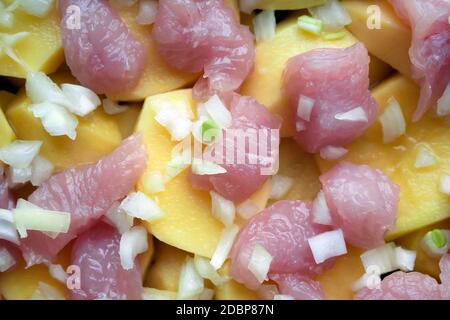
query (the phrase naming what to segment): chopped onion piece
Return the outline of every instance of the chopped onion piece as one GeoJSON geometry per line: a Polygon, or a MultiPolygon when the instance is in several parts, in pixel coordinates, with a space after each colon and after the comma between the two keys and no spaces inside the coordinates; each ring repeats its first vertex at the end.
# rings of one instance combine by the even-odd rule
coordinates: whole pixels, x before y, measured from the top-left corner
{"type": "Polygon", "coordinates": [[[13,266],[16,264],[16,260],[6,248],[2,247],[0,247],[0,272],[4,272],[8,270],[13,266]]]}
{"type": "Polygon", "coordinates": [[[192,133],[196,141],[197,141],[203,144],[209,144],[215,141],[217,137],[221,136],[221,130],[217,124],[213,120],[206,116],[202,116],[192,125],[192,133]]]}
{"type": "Polygon", "coordinates": [[[0,0],[0,26],[6,27],[7,28],[11,28],[13,24],[14,17],[13,13],[17,8],[20,4],[20,0],[15,0],[17,1],[14,1],[5,8],[5,5],[0,0]]]}
{"type": "Polygon", "coordinates": [[[383,245],[374,249],[369,250],[365,252],[361,255],[361,260],[365,269],[367,274],[370,270],[370,268],[376,267],[379,271],[380,275],[386,273],[396,270],[395,259],[395,247],[394,243],[389,243],[384,245],[383,245]]]}
{"type": "Polygon", "coordinates": [[[213,267],[208,259],[200,256],[199,255],[195,255],[194,260],[194,264],[197,271],[202,278],[210,280],[214,285],[219,286],[223,284],[228,281],[229,281],[229,277],[222,277],[213,267]]]}
{"type": "Polygon", "coordinates": [[[69,212],[54,211],[37,208],[17,208],[13,210],[13,218],[20,235],[23,238],[27,237],[26,230],[33,230],[45,232],[67,233],[70,226],[71,216],[69,212]]]}
{"type": "Polygon", "coordinates": [[[34,158],[34,159],[31,166],[31,170],[32,174],[30,179],[33,186],[40,186],[42,183],[50,178],[54,169],[54,165],[49,161],[43,157],[38,155],[34,158]]]}
{"type": "Polygon", "coordinates": [[[388,105],[384,112],[380,117],[380,121],[383,131],[383,140],[385,144],[391,143],[392,142],[401,136],[405,134],[406,130],[406,123],[403,114],[402,110],[397,100],[393,97],[391,97],[388,102],[388,105]]]}
{"type": "Polygon", "coordinates": [[[154,118],[155,120],[164,127],[165,127],[170,134],[173,140],[180,141],[187,137],[191,132],[192,122],[182,114],[178,112],[173,108],[163,108],[154,118]]]}
{"type": "MultiPolygon", "coordinates": [[[[30,32],[18,32],[13,34],[5,33],[0,33],[0,55],[4,54],[18,64],[23,68],[28,70],[29,68],[24,60],[18,56],[13,48],[13,46],[24,39],[30,35],[30,32]]],[[[0,24],[12,26],[13,20],[13,16],[11,12],[7,12],[5,16],[0,14],[0,24]]]]}
{"type": "Polygon", "coordinates": [[[27,96],[29,97],[33,104],[37,104],[49,102],[70,108],[70,102],[67,97],[58,86],[47,76],[41,72],[28,72],[25,85],[27,96]]]}
{"type": "Polygon", "coordinates": [[[109,224],[116,227],[120,234],[122,234],[131,229],[132,225],[133,227],[134,218],[126,213],[125,211],[119,208],[120,204],[119,202],[115,202],[107,212],[104,217],[104,220],[109,224]]]}
{"type": "Polygon", "coordinates": [[[290,177],[281,175],[275,175],[274,177],[273,175],[271,182],[271,186],[270,199],[279,200],[283,198],[289,191],[292,187],[294,183],[294,179],[290,177]]]}
{"type": "Polygon", "coordinates": [[[0,239],[1,239],[20,245],[19,237],[18,237],[14,221],[12,212],[9,210],[4,209],[0,209],[0,239]]]}
{"type": "Polygon", "coordinates": [[[396,247],[394,252],[395,254],[395,266],[399,269],[406,272],[415,270],[414,269],[414,268],[416,257],[416,252],[411,250],[407,250],[400,247],[396,247]]]}
{"type": "Polygon", "coordinates": [[[338,113],[335,115],[335,119],[343,121],[360,122],[368,122],[368,119],[366,111],[361,107],[358,107],[343,113],[338,113]]]}
{"type": "Polygon", "coordinates": [[[310,98],[306,96],[300,95],[299,98],[297,109],[297,116],[304,120],[308,122],[310,121],[311,114],[315,103],[315,100],[310,98]]]}
{"type": "Polygon", "coordinates": [[[233,202],[223,197],[217,193],[213,191],[210,192],[212,203],[212,212],[213,216],[223,223],[226,226],[230,226],[233,224],[235,216],[235,206],[233,202]]]}
{"type": "Polygon", "coordinates": [[[9,167],[7,172],[7,176],[10,184],[15,187],[19,184],[23,184],[29,181],[32,177],[32,171],[31,167],[23,168],[19,168],[9,167]]]}
{"type": "Polygon", "coordinates": [[[142,226],[135,226],[129,230],[125,232],[121,235],[119,251],[122,269],[129,270],[133,268],[135,264],[135,259],[137,255],[144,252],[148,249],[147,234],[147,230],[142,226]]]}
{"type": "Polygon", "coordinates": [[[103,109],[106,114],[110,115],[114,115],[122,113],[128,110],[130,108],[127,106],[118,104],[117,102],[112,101],[109,99],[103,99],[102,102],[103,109]]]}
{"type": "Polygon", "coordinates": [[[139,10],[136,18],[136,22],[141,25],[150,25],[154,23],[157,15],[158,9],[158,2],[155,0],[140,0],[139,3],[139,10]]]}
{"type": "Polygon", "coordinates": [[[233,245],[235,239],[239,231],[239,227],[236,225],[231,225],[233,226],[227,227],[223,230],[220,238],[214,253],[211,259],[211,265],[217,270],[222,266],[226,259],[227,259],[233,245]]]}
{"type": "Polygon", "coordinates": [[[279,294],[275,295],[274,294],[273,300],[295,300],[295,298],[289,295],[279,294]]]}
{"type": "Polygon", "coordinates": [[[166,167],[166,173],[165,182],[168,182],[182,172],[191,165],[191,161],[190,156],[186,153],[182,153],[184,154],[175,157],[171,159],[168,163],[166,167]]]}
{"type": "Polygon", "coordinates": [[[151,193],[157,193],[161,192],[165,190],[164,183],[165,182],[164,177],[161,173],[160,171],[154,170],[144,175],[143,180],[143,185],[146,192],[151,193]]]}
{"type": "Polygon", "coordinates": [[[194,159],[192,163],[192,171],[194,174],[201,175],[209,175],[222,174],[227,172],[228,171],[224,168],[218,165],[213,162],[199,159],[194,159]]]}
{"type": "Polygon", "coordinates": [[[257,293],[260,299],[265,300],[273,300],[275,296],[279,294],[279,291],[277,286],[273,284],[263,284],[258,288],[257,293]]]}
{"type": "Polygon", "coordinates": [[[275,36],[276,28],[276,21],[275,14],[274,10],[265,10],[253,17],[253,24],[256,41],[259,42],[273,38],[275,36]]]}
{"type": "Polygon", "coordinates": [[[151,288],[145,288],[144,286],[143,290],[142,299],[145,300],[175,300],[176,298],[177,293],[172,291],[162,290],[151,288]]]}
{"type": "Polygon", "coordinates": [[[79,85],[67,84],[62,84],[61,88],[63,92],[69,99],[70,103],[66,107],[69,111],[79,116],[83,117],[95,110],[101,103],[100,99],[95,92],[85,87],[79,85]]]}
{"type": "Polygon", "coordinates": [[[232,116],[230,112],[222,102],[217,95],[213,95],[209,100],[204,103],[204,107],[206,111],[211,118],[221,129],[230,127],[232,123],[232,116]]]}
{"type": "Polygon", "coordinates": [[[17,140],[4,147],[0,148],[0,161],[1,161],[11,166],[11,167],[23,169],[29,167],[33,160],[38,154],[42,144],[42,141],[32,141],[17,140]]]}
{"type": "Polygon", "coordinates": [[[450,175],[443,175],[441,178],[440,188],[441,192],[445,194],[450,195],[450,175]]]}
{"type": "Polygon", "coordinates": [[[43,282],[39,281],[38,286],[36,290],[33,294],[31,298],[31,300],[66,300],[64,296],[54,287],[43,282]]]}
{"type": "Polygon", "coordinates": [[[325,160],[336,160],[340,158],[345,155],[348,151],[347,149],[341,147],[329,146],[325,146],[327,147],[323,147],[320,151],[320,157],[325,160]]]}
{"type": "Polygon", "coordinates": [[[151,199],[143,193],[139,191],[129,194],[121,203],[119,207],[120,210],[124,210],[128,215],[144,220],[152,222],[163,217],[165,214],[164,212],[155,201],[151,199]]]}
{"type": "Polygon", "coordinates": [[[53,6],[53,0],[20,0],[20,5],[23,10],[30,15],[38,17],[44,17],[49,13],[53,6]]]}
{"type": "Polygon", "coordinates": [[[304,15],[299,17],[297,23],[299,28],[302,30],[315,35],[320,35],[322,31],[323,27],[323,23],[321,20],[315,19],[306,15],[304,15]]]}
{"type": "Polygon", "coordinates": [[[66,284],[66,283],[68,276],[66,272],[60,264],[49,264],[48,266],[49,270],[49,274],[55,279],[64,284],[66,284]]]}
{"type": "Polygon", "coordinates": [[[450,83],[448,83],[446,88],[441,98],[438,100],[437,105],[437,115],[441,117],[447,116],[450,115],[450,83]]]}
{"type": "Polygon", "coordinates": [[[76,140],[76,129],[78,125],[78,121],[76,117],[65,108],[57,104],[49,102],[45,102],[43,103],[35,104],[30,107],[30,111],[32,112],[34,116],[41,119],[41,122],[45,130],[52,136],[62,136],[66,135],[68,137],[72,140],[76,140]]]}
{"type": "Polygon", "coordinates": [[[204,288],[203,292],[199,295],[198,300],[212,300],[214,296],[214,292],[215,293],[213,289],[205,288],[204,288]]]}
{"type": "Polygon", "coordinates": [[[342,31],[341,32],[329,33],[328,33],[324,35],[323,34],[323,38],[330,41],[343,39],[347,34],[346,32],[342,31]]]}
{"type": "Polygon", "coordinates": [[[437,163],[437,159],[433,152],[427,147],[422,146],[417,154],[415,162],[415,168],[423,168],[432,166],[436,164],[437,163]]]}
{"type": "Polygon", "coordinates": [[[237,212],[243,219],[247,220],[251,218],[261,211],[261,210],[258,205],[256,205],[252,199],[248,199],[240,203],[237,207],[237,212]]]}
{"type": "Polygon", "coordinates": [[[259,1],[260,0],[239,0],[239,5],[240,11],[245,13],[247,14],[251,14],[252,12],[256,7],[259,1]]]}
{"type": "Polygon", "coordinates": [[[316,263],[319,264],[329,259],[330,258],[346,254],[347,252],[346,246],[343,233],[341,229],[333,230],[334,231],[325,232],[308,239],[308,242],[314,257],[316,263]]]}
{"type": "Polygon", "coordinates": [[[204,288],[204,281],[202,277],[198,273],[195,267],[193,259],[189,257],[183,265],[180,272],[178,288],[177,299],[180,300],[188,300],[197,299],[199,295],[203,292],[204,288]]]}
{"type": "Polygon", "coordinates": [[[328,225],[332,225],[332,221],[330,213],[324,194],[322,190],[321,190],[313,202],[312,209],[313,222],[317,224],[328,225]]]}
{"type": "Polygon", "coordinates": [[[352,19],[344,7],[336,0],[330,0],[323,5],[309,8],[310,13],[316,18],[322,20],[325,28],[331,30],[339,30],[343,28],[343,27],[352,23],[352,19]]]}
{"type": "Polygon", "coordinates": [[[435,229],[426,233],[421,243],[422,247],[429,256],[434,257],[438,257],[443,255],[447,253],[450,247],[450,240],[449,242],[450,234],[450,230],[435,229]]]}
{"type": "Polygon", "coordinates": [[[261,283],[269,279],[267,276],[270,269],[270,265],[273,259],[272,255],[260,244],[256,244],[252,252],[248,266],[248,268],[252,273],[255,277],[259,283],[261,283]]]}
{"type": "MultiPolygon", "coordinates": [[[[381,279],[380,275],[376,272],[371,272],[373,273],[365,273],[357,280],[352,284],[352,291],[357,292],[364,288],[374,289],[380,285],[381,283],[381,279]]],[[[376,268],[373,268],[373,271],[378,271],[378,268],[374,267],[376,268]]]]}

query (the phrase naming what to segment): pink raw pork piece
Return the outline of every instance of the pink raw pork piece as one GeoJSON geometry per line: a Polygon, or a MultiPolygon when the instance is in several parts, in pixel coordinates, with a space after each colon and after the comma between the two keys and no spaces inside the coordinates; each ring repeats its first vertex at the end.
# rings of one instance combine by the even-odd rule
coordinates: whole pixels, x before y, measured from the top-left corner
{"type": "Polygon", "coordinates": [[[232,116],[232,126],[225,130],[222,139],[207,148],[211,157],[204,156],[204,160],[214,162],[226,169],[227,173],[210,175],[198,175],[190,173],[190,181],[195,188],[209,191],[214,190],[224,197],[237,203],[249,198],[267,179],[272,173],[271,167],[276,168],[279,150],[279,129],[281,125],[281,120],[252,98],[233,94],[227,98],[232,116]],[[238,142],[240,139],[245,145],[238,142]]]}
{"type": "Polygon", "coordinates": [[[123,141],[121,145],[111,154],[94,164],[69,169],[61,173],[55,175],[45,182],[29,197],[29,201],[40,207],[50,210],[62,211],[71,213],[71,223],[68,233],[62,234],[53,239],[41,232],[35,231],[28,231],[28,237],[21,241],[21,248],[28,267],[37,264],[51,261],[64,246],[82,232],[90,228],[100,218],[104,215],[114,202],[121,199],[131,192],[146,167],[147,157],[146,151],[141,134],[136,134],[123,141]]]}
{"type": "Polygon", "coordinates": [[[445,300],[450,300],[450,254],[445,254],[441,259],[439,264],[441,272],[440,274],[441,286],[440,286],[442,298],[445,300]]]}
{"type": "Polygon", "coordinates": [[[279,290],[281,294],[291,296],[297,300],[324,300],[325,296],[321,287],[320,283],[309,278],[298,274],[274,274],[270,276],[271,280],[275,281],[278,285],[279,290]]]}
{"type": "Polygon", "coordinates": [[[327,227],[313,224],[310,213],[312,206],[301,201],[279,201],[252,218],[240,232],[234,244],[231,255],[231,274],[234,279],[244,284],[251,289],[257,289],[260,285],[248,266],[255,245],[260,243],[273,257],[270,267],[269,273],[275,274],[284,273],[297,273],[307,276],[313,276],[318,274],[328,267],[332,265],[332,259],[318,266],[315,262],[310,248],[307,239],[329,230],[327,227]]]}
{"type": "Polygon", "coordinates": [[[450,14],[450,2],[446,0],[390,0],[400,18],[412,28],[412,43],[409,53],[412,64],[412,70],[414,79],[421,85],[421,93],[418,107],[412,120],[417,121],[421,118],[428,108],[436,104],[437,100],[441,97],[450,80],[450,25],[448,21],[450,14]]]}
{"type": "Polygon", "coordinates": [[[153,36],[160,54],[165,61],[174,68],[188,72],[203,72],[203,76],[198,80],[194,87],[193,94],[196,100],[202,101],[215,94],[230,92],[239,88],[253,66],[255,55],[253,35],[246,26],[241,26],[236,19],[232,10],[221,0],[160,0],[158,12],[153,31],[153,36]]]}
{"type": "Polygon", "coordinates": [[[295,138],[298,144],[306,151],[310,153],[317,153],[323,148],[328,146],[341,147],[351,142],[363,134],[377,116],[378,106],[369,90],[369,80],[368,76],[370,59],[367,51],[363,44],[357,43],[351,47],[343,49],[316,49],[294,57],[289,60],[284,72],[284,88],[292,110],[292,117],[295,128],[295,138]],[[299,110],[308,110],[311,106],[304,101],[312,102],[312,108],[310,112],[300,113],[299,110]],[[354,110],[353,117],[346,112],[354,110]]]}
{"type": "Polygon", "coordinates": [[[61,34],[67,63],[74,76],[85,86],[100,94],[112,94],[132,88],[136,85],[143,71],[147,55],[145,46],[139,42],[110,5],[107,0],[59,0],[58,4],[61,17],[61,34]],[[79,7],[81,15],[79,28],[75,26],[76,22],[74,18],[76,11],[72,10],[73,6],[79,7]]]}
{"type": "Polygon", "coordinates": [[[383,279],[379,288],[375,289],[364,288],[357,293],[354,298],[356,300],[439,300],[441,297],[439,285],[435,279],[427,275],[416,272],[404,273],[406,272],[398,271],[383,279]]]}
{"type": "Polygon", "coordinates": [[[358,165],[347,162],[341,162],[326,173],[321,175],[320,179],[327,204],[329,208],[333,224],[337,227],[342,229],[346,240],[351,244],[357,247],[369,249],[384,244],[384,233],[395,226],[400,187],[392,183],[386,175],[380,170],[372,168],[366,165],[358,165]]]}
{"type": "Polygon", "coordinates": [[[97,299],[104,300],[134,300],[141,299],[142,291],[142,285],[141,274],[137,262],[131,270],[124,270],[121,265],[119,251],[121,235],[114,228],[102,222],[79,236],[75,242],[71,255],[71,264],[80,267],[80,289],[76,289],[70,290],[71,298],[77,300],[93,300],[97,299]]]}

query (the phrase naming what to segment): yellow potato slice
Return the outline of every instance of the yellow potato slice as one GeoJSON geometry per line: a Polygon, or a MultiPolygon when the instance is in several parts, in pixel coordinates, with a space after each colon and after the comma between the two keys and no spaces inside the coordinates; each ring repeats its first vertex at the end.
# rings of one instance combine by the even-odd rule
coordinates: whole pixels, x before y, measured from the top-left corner
{"type": "MultiPolygon", "coordinates": [[[[46,73],[51,73],[55,71],[64,60],[63,49],[60,35],[59,20],[56,8],[53,8],[49,14],[44,18],[34,17],[25,13],[24,11],[17,9],[13,12],[14,18],[12,27],[4,27],[0,26],[0,33],[13,34],[20,32],[30,32],[29,36],[16,44],[13,48],[16,54],[26,65],[30,70],[39,71],[46,73]]],[[[22,66],[4,54],[0,54],[0,75],[22,78],[26,78],[27,69],[22,66]]]]}
{"type": "Polygon", "coordinates": [[[392,7],[387,0],[343,0],[342,3],[350,15],[353,21],[347,27],[353,34],[359,40],[364,43],[370,53],[377,57],[405,75],[410,75],[410,61],[408,51],[411,44],[411,30],[399,20],[392,7]],[[379,16],[380,28],[373,25],[378,9],[381,16],[379,16]]]}
{"type": "Polygon", "coordinates": [[[280,115],[284,120],[283,126],[281,132],[284,137],[293,135],[293,130],[289,122],[290,113],[288,103],[282,87],[282,76],[286,63],[290,58],[302,53],[318,48],[341,48],[348,47],[356,43],[357,40],[347,31],[344,38],[339,40],[329,41],[317,36],[310,35],[300,30],[297,25],[297,17],[294,16],[278,24],[276,34],[273,38],[261,42],[256,45],[256,57],[254,69],[244,83],[241,89],[241,94],[253,97],[275,114],[280,115]]]}
{"type": "Polygon", "coordinates": [[[351,247],[348,247],[348,253],[345,255],[337,258],[334,266],[330,269],[317,276],[315,280],[319,281],[325,294],[326,299],[335,300],[352,300],[354,293],[352,289],[352,286],[365,272],[359,256],[363,253],[363,250],[351,247]]]}
{"type": "MultiPolygon", "coordinates": [[[[41,154],[49,160],[58,168],[65,168],[93,162],[110,153],[120,144],[122,137],[117,124],[112,117],[105,114],[101,107],[85,117],[78,117],[79,123],[77,130],[77,139],[74,141],[65,136],[55,137],[50,136],[44,129],[39,118],[35,118],[29,108],[32,102],[26,97],[25,90],[21,90],[16,97],[10,104],[6,113],[7,118],[14,130],[18,138],[24,140],[40,140],[44,142],[41,148],[41,154]]],[[[51,78],[57,83],[74,83],[74,79],[70,74],[62,73],[51,78]]]]}
{"type": "Polygon", "coordinates": [[[5,109],[7,104],[14,98],[14,95],[8,92],[4,91],[0,91],[0,147],[6,146],[16,139],[15,135],[3,112],[3,109],[5,109]]]}
{"type": "MultiPolygon", "coordinates": [[[[372,92],[381,109],[380,115],[386,107],[390,97],[395,97],[401,106],[407,123],[406,134],[390,144],[384,144],[381,125],[378,121],[359,139],[347,147],[350,151],[341,159],[357,163],[367,164],[373,167],[381,169],[401,188],[396,229],[388,233],[386,239],[391,240],[413,231],[443,220],[450,217],[450,198],[439,190],[441,175],[450,173],[450,148],[447,140],[450,135],[450,128],[444,119],[437,118],[430,112],[421,120],[417,123],[411,123],[411,117],[417,105],[419,94],[419,87],[409,79],[400,75],[396,75],[376,87],[372,92]],[[430,147],[439,160],[437,164],[427,168],[418,169],[414,166],[418,152],[422,146],[430,147]]],[[[325,161],[316,157],[320,170],[324,172],[331,168],[336,162],[325,161]]]]}

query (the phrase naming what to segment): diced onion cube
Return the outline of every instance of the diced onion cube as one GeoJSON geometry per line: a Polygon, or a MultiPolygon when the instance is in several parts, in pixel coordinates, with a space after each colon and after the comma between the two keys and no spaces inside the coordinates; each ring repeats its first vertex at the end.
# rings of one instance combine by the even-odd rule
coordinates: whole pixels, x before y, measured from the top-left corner
{"type": "Polygon", "coordinates": [[[213,95],[209,100],[204,103],[204,107],[206,111],[211,118],[221,129],[230,127],[232,122],[232,116],[230,112],[222,102],[217,95],[213,95]]]}
{"type": "Polygon", "coordinates": [[[252,273],[255,277],[259,283],[261,283],[268,279],[267,275],[270,269],[270,265],[273,259],[272,255],[260,244],[256,244],[252,252],[248,266],[248,268],[252,273]]]}
{"type": "Polygon", "coordinates": [[[27,96],[29,97],[33,104],[37,104],[46,103],[50,102],[56,104],[66,107],[70,107],[70,102],[67,97],[58,86],[47,76],[41,72],[28,72],[25,85],[27,96]]]}
{"type": "Polygon", "coordinates": [[[9,167],[8,169],[7,176],[12,186],[15,186],[19,184],[23,184],[29,181],[32,177],[32,171],[31,167],[23,168],[19,168],[9,167]]]}
{"type": "Polygon", "coordinates": [[[274,177],[273,175],[271,182],[271,186],[270,199],[278,200],[283,198],[289,191],[292,187],[294,183],[294,179],[290,177],[281,175],[275,175],[274,177]]]}
{"type": "Polygon", "coordinates": [[[8,270],[13,266],[16,264],[16,259],[12,255],[6,248],[2,247],[0,247],[0,272],[4,272],[8,270]]]}
{"type": "Polygon", "coordinates": [[[162,290],[151,288],[145,288],[144,286],[143,290],[142,299],[145,300],[175,300],[176,298],[177,293],[172,291],[162,290]]]}
{"type": "Polygon", "coordinates": [[[440,188],[441,192],[445,194],[450,195],[450,175],[444,175],[441,177],[440,188]]]}
{"type": "Polygon", "coordinates": [[[378,267],[374,267],[369,271],[371,272],[365,273],[357,280],[352,284],[352,291],[357,292],[364,288],[374,289],[378,287],[381,283],[381,279],[380,274],[376,271],[378,271],[378,267]]]}
{"type": "Polygon", "coordinates": [[[72,140],[76,140],[76,129],[78,125],[78,121],[76,117],[65,108],[57,104],[49,102],[45,102],[43,103],[35,104],[30,107],[30,111],[32,112],[34,116],[41,119],[41,122],[45,130],[52,136],[62,136],[66,135],[68,137],[72,140]]]}
{"type": "Polygon", "coordinates": [[[237,207],[237,212],[243,219],[248,220],[254,216],[261,211],[261,209],[257,204],[256,205],[252,199],[248,199],[240,203],[237,207]]]}
{"type": "Polygon", "coordinates": [[[352,19],[344,7],[336,0],[330,0],[323,5],[309,8],[310,13],[316,18],[322,20],[326,29],[333,30],[340,30],[345,26],[352,23],[352,19]]]}
{"type": "Polygon", "coordinates": [[[273,38],[275,36],[276,28],[276,21],[275,14],[274,10],[265,10],[253,17],[253,24],[256,41],[259,42],[273,38]]]}
{"type": "Polygon", "coordinates": [[[21,237],[23,238],[27,236],[25,230],[33,230],[45,232],[67,233],[70,226],[71,216],[69,212],[64,212],[33,208],[29,208],[19,209],[17,208],[13,210],[13,217],[17,228],[21,237]]]}
{"type": "Polygon", "coordinates": [[[195,255],[194,260],[194,264],[197,271],[202,278],[210,280],[215,286],[219,286],[223,284],[229,280],[227,277],[223,277],[219,275],[219,274],[210,263],[211,262],[207,259],[198,255],[195,255]]]}
{"type": "Polygon", "coordinates": [[[105,215],[104,220],[111,225],[116,227],[120,234],[122,234],[131,229],[132,225],[133,227],[134,218],[126,213],[125,211],[119,208],[120,204],[119,202],[115,202],[107,212],[105,215]]]}
{"type": "Polygon", "coordinates": [[[54,287],[43,282],[39,281],[38,286],[36,290],[31,297],[31,300],[65,300],[65,298],[61,293],[59,290],[54,287]]]}
{"type": "Polygon", "coordinates": [[[295,298],[289,295],[280,294],[274,295],[273,301],[274,300],[295,300],[295,298]]]}
{"type": "Polygon", "coordinates": [[[315,35],[320,35],[322,31],[323,27],[323,25],[322,21],[305,15],[299,17],[297,23],[299,28],[302,30],[315,35]]]}
{"type": "Polygon", "coordinates": [[[121,265],[124,270],[129,270],[133,268],[135,264],[135,259],[137,255],[144,252],[148,249],[147,234],[147,230],[142,226],[135,226],[121,235],[119,250],[121,265]]]}
{"type": "Polygon", "coordinates": [[[11,211],[4,209],[0,209],[0,239],[1,239],[20,245],[19,237],[18,237],[16,229],[14,222],[13,215],[11,211]]]}
{"type": "Polygon", "coordinates": [[[83,117],[95,110],[101,103],[100,99],[95,92],[85,87],[79,85],[67,84],[62,84],[61,88],[64,94],[68,97],[69,101],[66,107],[69,111],[79,116],[83,117]]]}
{"type": "Polygon", "coordinates": [[[233,202],[223,197],[217,193],[213,191],[210,192],[212,203],[212,215],[216,218],[226,226],[230,226],[233,224],[235,216],[235,206],[233,202]]]}
{"type": "Polygon", "coordinates": [[[344,31],[340,31],[342,32],[328,33],[324,35],[323,34],[323,38],[330,41],[343,39],[348,34],[344,31]]]}
{"type": "Polygon", "coordinates": [[[421,146],[417,154],[415,162],[415,168],[423,168],[432,166],[436,164],[437,163],[437,159],[433,152],[427,147],[423,146],[421,146]]]}
{"type": "Polygon", "coordinates": [[[206,116],[202,116],[192,125],[192,134],[195,140],[203,144],[209,144],[215,141],[217,137],[221,136],[221,130],[217,124],[213,120],[206,116]]]}
{"type": "Polygon", "coordinates": [[[110,115],[114,115],[122,113],[128,110],[130,108],[129,107],[124,105],[120,105],[116,102],[112,101],[108,99],[103,99],[102,102],[103,109],[106,114],[110,115]]]}
{"type": "Polygon", "coordinates": [[[155,22],[158,10],[158,2],[155,0],[140,0],[139,3],[139,8],[138,13],[136,19],[137,23],[141,25],[150,25],[154,23],[155,22]]]}
{"type": "MultiPolygon", "coordinates": [[[[437,105],[437,115],[441,117],[447,116],[450,115],[450,83],[448,83],[446,88],[441,98],[438,100],[437,105]]],[[[450,20],[450,15],[449,18],[450,20]]]]}
{"type": "Polygon", "coordinates": [[[343,121],[358,122],[368,122],[368,119],[366,111],[361,107],[358,107],[343,113],[338,113],[335,115],[335,119],[343,121]]]}
{"type": "Polygon", "coordinates": [[[347,149],[341,147],[329,146],[325,146],[327,147],[323,147],[320,151],[320,157],[325,160],[336,160],[340,158],[345,155],[348,151],[347,149]]]}
{"type": "Polygon", "coordinates": [[[55,279],[64,284],[66,284],[67,278],[68,278],[67,274],[63,268],[60,264],[49,264],[48,269],[49,267],[49,274],[55,279]]]}
{"type": "Polygon", "coordinates": [[[119,207],[119,209],[123,210],[129,215],[133,217],[152,222],[163,217],[165,213],[164,212],[155,201],[151,199],[142,192],[138,191],[130,194],[123,200],[119,207]]]}
{"type": "Polygon", "coordinates": [[[395,246],[392,242],[370,250],[364,252],[361,256],[361,260],[367,273],[370,269],[375,267],[379,270],[379,274],[384,274],[396,270],[395,259],[395,246]]]}
{"type": "Polygon", "coordinates": [[[233,245],[235,239],[239,231],[239,227],[236,225],[231,225],[233,226],[227,227],[223,230],[216,248],[214,253],[211,259],[211,265],[217,270],[222,266],[226,259],[227,259],[233,245]]]}
{"type": "Polygon", "coordinates": [[[312,209],[313,222],[318,224],[327,225],[332,225],[332,221],[330,213],[329,208],[326,201],[325,196],[322,190],[321,190],[313,202],[312,209]]]}
{"type": "Polygon", "coordinates": [[[165,182],[168,182],[182,172],[191,165],[191,161],[189,155],[186,153],[181,154],[183,155],[176,156],[171,159],[167,164],[166,169],[166,173],[165,182]]]}
{"type": "Polygon", "coordinates": [[[161,192],[165,190],[164,183],[165,182],[164,177],[161,173],[161,172],[156,170],[154,171],[148,172],[148,173],[144,175],[143,182],[144,188],[146,192],[151,193],[157,193],[161,192]]]}
{"type": "Polygon", "coordinates": [[[384,112],[380,117],[380,122],[382,127],[383,133],[383,140],[385,144],[391,143],[392,142],[401,136],[405,134],[406,130],[406,123],[403,114],[402,110],[397,100],[393,97],[391,97],[388,102],[388,105],[384,112]]]}
{"type": "Polygon", "coordinates": [[[343,233],[341,229],[338,229],[320,234],[308,239],[308,242],[314,257],[316,263],[319,264],[329,259],[330,258],[346,254],[347,252],[346,246],[343,233]]]}
{"type": "Polygon", "coordinates": [[[42,144],[42,141],[32,141],[17,140],[4,147],[0,148],[0,161],[4,162],[12,167],[22,169],[29,167],[33,160],[38,154],[42,144]]]}
{"type": "Polygon", "coordinates": [[[414,268],[416,257],[416,252],[411,250],[407,250],[400,247],[396,247],[395,250],[395,263],[396,267],[405,272],[414,270],[414,268]]]}
{"type": "Polygon", "coordinates": [[[30,179],[33,186],[40,186],[42,183],[50,178],[54,169],[54,167],[52,163],[43,157],[38,155],[33,161],[31,166],[31,170],[32,174],[30,179]]]}
{"type": "Polygon", "coordinates": [[[426,233],[421,243],[422,247],[429,256],[434,257],[438,257],[443,255],[447,253],[450,247],[450,230],[435,229],[426,233]]]}
{"type": "Polygon", "coordinates": [[[192,125],[191,121],[182,114],[176,111],[175,108],[163,108],[154,118],[158,123],[167,129],[171,136],[174,141],[180,141],[187,137],[191,132],[192,125]]]}
{"type": "Polygon", "coordinates": [[[53,6],[53,0],[20,0],[20,5],[23,10],[30,15],[38,17],[44,17],[49,13],[53,6]]]}
{"type": "Polygon", "coordinates": [[[195,267],[193,259],[189,257],[183,265],[181,269],[179,279],[177,299],[180,300],[185,300],[198,299],[198,296],[203,292],[204,288],[204,281],[202,277],[198,273],[195,267]]]}
{"type": "Polygon", "coordinates": [[[198,159],[194,159],[192,163],[192,171],[194,174],[201,175],[209,175],[222,174],[227,172],[227,170],[221,166],[216,164],[213,162],[205,160],[198,159]]]}
{"type": "Polygon", "coordinates": [[[304,120],[308,122],[310,121],[311,114],[315,103],[315,100],[310,98],[306,96],[300,95],[299,98],[297,109],[297,116],[304,120]]]}

